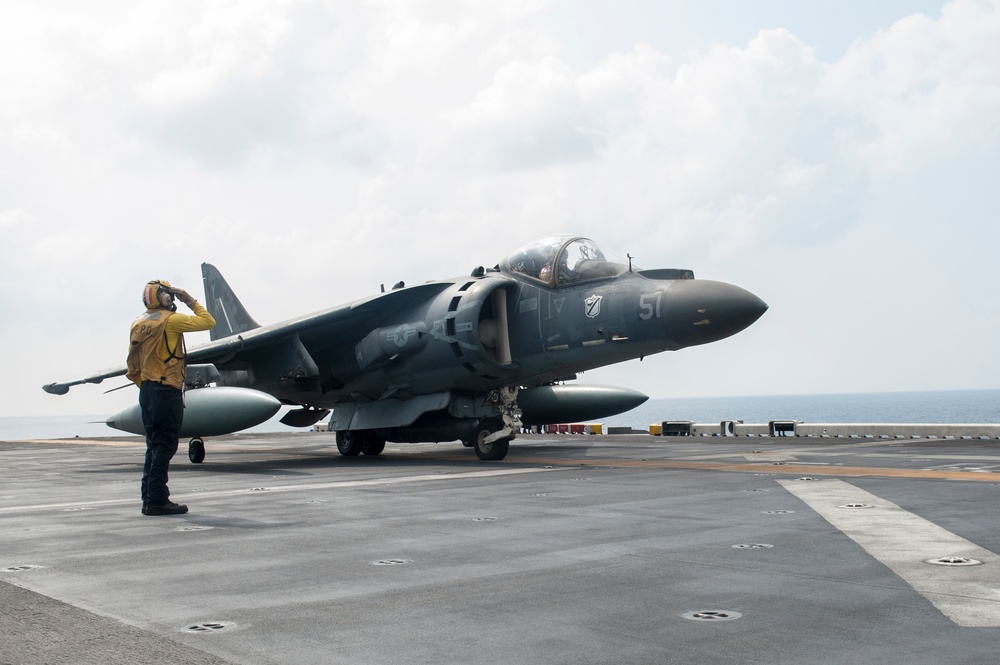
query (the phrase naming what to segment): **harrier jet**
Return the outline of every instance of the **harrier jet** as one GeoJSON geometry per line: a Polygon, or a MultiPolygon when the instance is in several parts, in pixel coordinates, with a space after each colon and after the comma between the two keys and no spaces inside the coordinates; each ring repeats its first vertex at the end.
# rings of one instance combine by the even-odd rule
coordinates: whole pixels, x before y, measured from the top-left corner
{"type": "MultiPolygon", "coordinates": [[[[628,411],[648,398],[632,389],[565,384],[584,371],[662,352],[722,340],[750,326],[768,307],[753,293],[727,283],[696,279],[690,269],[641,269],[604,251],[590,239],[574,236],[551,236],[522,247],[491,268],[475,267],[469,275],[407,287],[401,282],[386,292],[265,327],[251,317],[215,266],[202,264],[207,308],[217,321],[209,343],[188,351],[186,407],[181,436],[190,437],[189,458],[196,463],[205,459],[204,436],[217,436],[252,427],[272,417],[282,405],[295,405],[281,420],[289,426],[309,427],[327,416],[341,454],[348,456],[380,454],[386,442],[461,441],[484,460],[502,460],[522,426],[596,419],[628,411]]],[[[144,434],[137,404],[107,419],[110,426],[138,434],[144,434]]],[[[124,375],[125,365],[77,380],[43,386],[48,393],[65,394],[72,386],[124,375]]]]}

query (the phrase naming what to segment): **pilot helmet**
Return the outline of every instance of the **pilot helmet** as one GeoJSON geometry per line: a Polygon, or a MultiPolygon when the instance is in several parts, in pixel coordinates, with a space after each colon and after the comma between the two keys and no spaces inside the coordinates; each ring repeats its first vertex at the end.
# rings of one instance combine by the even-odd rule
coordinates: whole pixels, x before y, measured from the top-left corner
{"type": "Polygon", "coordinates": [[[143,303],[147,309],[153,309],[161,307],[159,297],[161,287],[169,293],[172,285],[166,280],[154,280],[147,283],[144,288],[142,297],[143,303]]]}

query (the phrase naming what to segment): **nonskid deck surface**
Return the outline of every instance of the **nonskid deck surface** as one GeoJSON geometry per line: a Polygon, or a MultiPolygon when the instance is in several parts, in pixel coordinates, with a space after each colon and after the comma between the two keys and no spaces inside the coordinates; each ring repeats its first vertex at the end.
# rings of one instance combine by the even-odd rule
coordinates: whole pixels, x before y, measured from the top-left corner
{"type": "Polygon", "coordinates": [[[146,518],[139,511],[138,484],[144,450],[139,439],[0,442],[0,662],[465,663],[722,663],[993,662],[1000,631],[1000,538],[995,519],[1000,501],[1000,442],[971,440],[894,440],[521,435],[503,462],[479,462],[470,449],[454,444],[389,444],[381,457],[341,457],[330,433],[238,435],[209,440],[206,462],[193,466],[180,451],[171,468],[172,499],[190,505],[188,515],[146,518]]]}

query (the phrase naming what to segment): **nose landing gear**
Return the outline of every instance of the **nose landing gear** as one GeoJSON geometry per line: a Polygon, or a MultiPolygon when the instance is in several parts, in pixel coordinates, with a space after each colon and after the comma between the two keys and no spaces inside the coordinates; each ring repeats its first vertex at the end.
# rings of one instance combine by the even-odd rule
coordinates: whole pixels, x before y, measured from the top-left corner
{"type": "Polygon", "coordinates": [[[487,400],[496,404],[500,412],[500,417],[485,418],[479,422],[471,442],[479,459],[489,461],[496,461],[504,459],[508,452],[510,441],[514,438],[522,425],[520,418],[522,414],[521,410],[516,403],[518,387],[505,387],[491,393],[487,400]]]}
{"type": "Polygon", "coordinates": [[[488,418],[481,421],[475,431],[472,444],[478,458],[487,461],[495,461],[504,459],[508,452],[511,438],[508,431],[499,418],[488,418]]]}

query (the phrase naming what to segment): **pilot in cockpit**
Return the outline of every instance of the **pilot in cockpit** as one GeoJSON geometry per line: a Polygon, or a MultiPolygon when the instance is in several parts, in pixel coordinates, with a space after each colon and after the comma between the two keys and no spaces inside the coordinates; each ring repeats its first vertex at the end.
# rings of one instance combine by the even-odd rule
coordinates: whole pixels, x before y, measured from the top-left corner
{"type": "Polygon", "coordinates": [[[611,259],[589,239],[569,236],[559,236],[546,238],[531,244],[511,254],[506,261],[510,270],[554,286],[610,277],[620,274],[626,269],[624,263],[617,259],[611,259]]]}

